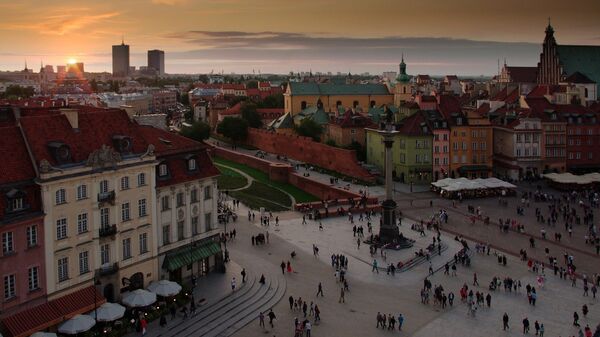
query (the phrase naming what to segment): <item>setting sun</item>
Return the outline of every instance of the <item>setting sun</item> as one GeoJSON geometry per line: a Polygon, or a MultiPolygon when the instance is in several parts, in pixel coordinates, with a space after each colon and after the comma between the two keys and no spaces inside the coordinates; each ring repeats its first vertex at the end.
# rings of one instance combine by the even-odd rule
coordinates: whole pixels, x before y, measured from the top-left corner
{"type": "Polygon", "coordinates": [[[77,60],[74,58],[69,58],[67,61],[68,64],[73,65],[77,63],[77,60]]]}

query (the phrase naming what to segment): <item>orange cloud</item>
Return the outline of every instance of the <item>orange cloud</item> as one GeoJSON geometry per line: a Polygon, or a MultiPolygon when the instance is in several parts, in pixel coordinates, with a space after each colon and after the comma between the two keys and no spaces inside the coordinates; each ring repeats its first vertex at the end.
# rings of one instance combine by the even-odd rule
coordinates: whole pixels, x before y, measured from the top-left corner
{"type": "Polygon", "coordinates": [[[48,16],[41,18],[39,22],[33,23],[14,24],[8,27],[14,29],[23,29],[32,30],[43,34],[60,35],[64,35],[68,33],[79,31],[88,26],[100,23],[121,14],[118,12],[109,12],[95,15],[77,14],[63,14],[48,16]]]}
{"type": "Polygon", "coordinates": [[[188,2],[188,0],[152,0],[152,3],[160,5],[167,5],[172,6],[177,5],[184,4],[188,2]]]}

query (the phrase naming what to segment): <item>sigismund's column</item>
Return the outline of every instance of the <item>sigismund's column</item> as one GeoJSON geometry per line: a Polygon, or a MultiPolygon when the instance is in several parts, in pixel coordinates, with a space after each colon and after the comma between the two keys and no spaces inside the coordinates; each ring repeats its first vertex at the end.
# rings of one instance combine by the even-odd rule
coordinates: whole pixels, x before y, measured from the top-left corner
{"type": "Polygon", "coordinates": [[[395,216],[397,203],[393,200],[393,190],[394,186],[392,178],[393,165],[392,164],[392,148],[394,141],[394,139],[399,132],[395,130],[394,126],[388,121],[384,130],[380,130],[379,133],[383,136],[383,140],[385,147],[385,183],[386,199],[382,202],[383,218],[380,228],[379,237],[379,243],[384,244],[396,241],[397,242],[399,238],[399,230],[396,224],[396,220],[395,216]]]}

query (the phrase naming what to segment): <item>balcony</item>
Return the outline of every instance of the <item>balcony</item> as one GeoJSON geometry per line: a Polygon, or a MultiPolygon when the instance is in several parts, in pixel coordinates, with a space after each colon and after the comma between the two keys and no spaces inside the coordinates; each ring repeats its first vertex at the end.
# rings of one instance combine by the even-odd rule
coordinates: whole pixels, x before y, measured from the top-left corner
{"type": "Polygon", "coordinates": [[[116,204],[115,203],[115,190],[107,192],[98,194],[98,202],[101,204],[105,203],[109,203],[112,205],[116,204]]]}
{"type": "Polygon", "coordinates": [[[119,269],[118,263],[114,263],[110,264],[106,264],[102,266],[98,269],[96,271],[96,277],[110,276],[111,275],[115,274],[119,269]]]}
{"type": "Polygon", "coordinates": [[[113,238],[117,231],[117,227],[114,223],[113,225],[106,226],[102,226],[99,230],[99,234],[100,238],[112,236],[113,238]]]}

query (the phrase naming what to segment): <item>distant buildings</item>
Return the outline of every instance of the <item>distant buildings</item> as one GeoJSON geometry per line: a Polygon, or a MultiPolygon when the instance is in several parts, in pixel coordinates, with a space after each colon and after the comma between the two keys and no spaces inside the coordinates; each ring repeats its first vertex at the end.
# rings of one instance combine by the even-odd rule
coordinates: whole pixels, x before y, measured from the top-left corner
{"type": "Polygon", "coordinates": [[[129,45],[125,45],[123,41],[121,45],[112,45],[112,73],[114,77],[125,77],[129,74],[130,66],[130,56],[129,45]]]}
{"type": "Polygon", "coordinates": [[[147,53],[147,66],[149,70],[151,69],[155,70],[157,75],[161,76],[165,74],[165,55],[164,51],[160,50],[149,50],[147,53]]]}

